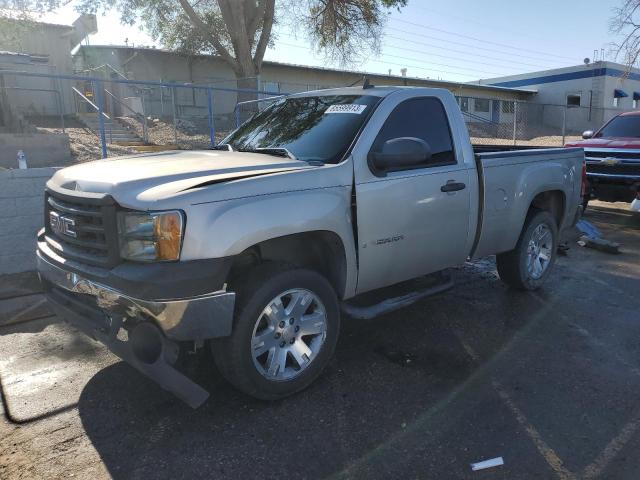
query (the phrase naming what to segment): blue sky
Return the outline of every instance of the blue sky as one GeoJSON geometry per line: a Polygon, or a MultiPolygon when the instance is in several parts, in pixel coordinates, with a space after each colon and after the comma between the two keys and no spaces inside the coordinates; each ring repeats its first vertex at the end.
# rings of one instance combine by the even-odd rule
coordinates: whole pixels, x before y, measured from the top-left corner
{"type": "MultiPolygon", "coordinates": [[[[467,81],[578,64],[586,57],[593,58],[594,50],[605,49],[605,56],[613,60],[610,50],[610,43],[615,40],[609,33],[609,23],[612,11],[622,0],[539,0],[535,2],[520,0],[409,0],[408,6],[399,13],[395,11],[390,13],[380,54],[343,67],[370,72],[400,74],[400,69],[406,67],[408,76],[438,78],[456,81],[467,81]]],[[[278,38],[274,47],[267,52],[265,59],[304,65],[341,67],[314,53],[302,32],[293,35],[284,22],[277,29],[278,38]]],[[[123,44],[127,37],[130,44],[150,45],[155,42],[136,27],[120,26],[116,12],[98,17],[98,33],[90,38],[90,44],[123,44]]],[[[56,13],[48,16],[44,20],[60,23],[71,23],[77,16],[70,6],[56,13]]]]}

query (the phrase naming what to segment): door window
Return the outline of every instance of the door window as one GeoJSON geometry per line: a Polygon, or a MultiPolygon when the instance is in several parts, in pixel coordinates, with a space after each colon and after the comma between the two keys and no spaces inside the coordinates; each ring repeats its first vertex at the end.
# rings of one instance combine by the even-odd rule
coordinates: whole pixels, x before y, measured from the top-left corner
{"type": "Polygon", "coordinates": [[[414,137],[425,141],[429,144],[432,154],[431,158],[417,168],[455,164],[456,160],[451,133],[446,113],[442,104],[438,99],[431,97],[425,97],[406,100],[398,105],[391,113],[378,134],[372,148],[373,152],[380,152],[386,141],[402,137],[414,137]]]}

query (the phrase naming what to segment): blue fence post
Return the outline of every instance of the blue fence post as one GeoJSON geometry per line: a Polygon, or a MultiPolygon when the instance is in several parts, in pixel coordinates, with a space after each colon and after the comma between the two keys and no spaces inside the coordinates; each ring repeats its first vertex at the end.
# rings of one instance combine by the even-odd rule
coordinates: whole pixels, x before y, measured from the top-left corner
{"type": "Polygon", "coordinates": [[[98,80],[99,81],[94,82],[94,88],[96,97],[96,101],[98,108],[98,116],[99,122],[100,134],[102,153],[102,158],[107,158],[107,147],[105,131],[105,126],[103,108],[104,103],[103,86],[102,82],[98,80]]]}
{"type": "Polygon", "coordinates": [[[209,88],[207,88],[208,112],[208,120],[210,135],[210,141],[211,147],[215,147],[216,142],[215,141],[215,131],[214,118],[213,103],[213,99],[212,90],[209,88]]]}

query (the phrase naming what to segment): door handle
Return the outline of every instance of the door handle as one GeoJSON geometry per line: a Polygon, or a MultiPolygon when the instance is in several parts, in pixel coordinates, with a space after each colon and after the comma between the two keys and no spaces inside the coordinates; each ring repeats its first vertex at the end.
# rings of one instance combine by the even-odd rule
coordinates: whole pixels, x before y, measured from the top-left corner
{"type": "Polygon", "coordinates": [[[443,192],[453,192],[462,190],[466,188],[466,187],[465,183],[458,182],[452,181],[448,181],[445,185],[441,186],[440,190],[443,192]]]}

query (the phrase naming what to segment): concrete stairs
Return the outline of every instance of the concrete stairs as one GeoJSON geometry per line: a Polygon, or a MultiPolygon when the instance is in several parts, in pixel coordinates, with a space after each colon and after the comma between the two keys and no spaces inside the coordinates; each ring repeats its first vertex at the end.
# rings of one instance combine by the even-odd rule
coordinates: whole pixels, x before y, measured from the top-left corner
{"type": "MultiPolygon", "coordinates": [[[[104,118],[105,132],[107,143],[116,145],[129,147],[141,153],[149,153],[180,149],[177,145],[170,144],[166,145],[158,145],[145,143],[143,138],[137,135],[137,133],[127,125],[120,123],[117,119],[109,118],[111,119],[104,118]]],[[[97,113],[95,114],[88,113],[78,115],[79,120],[99,137],[100,135],[100,127],[97,113]]]]}
{"type": "MultiPolygon", "coordinates": [[[[122,124],[115,119],[111,118],[110,119],[104,118],[105,135],[107,143],[124,146],[145,146],[143,139],[133,130],[122,124]]],[[[99,138],[100,134],[100,123],[98,118],[98,114],[87,113],[78,115],[79,120],[88,128],[94,132],[99,138]]]]}

